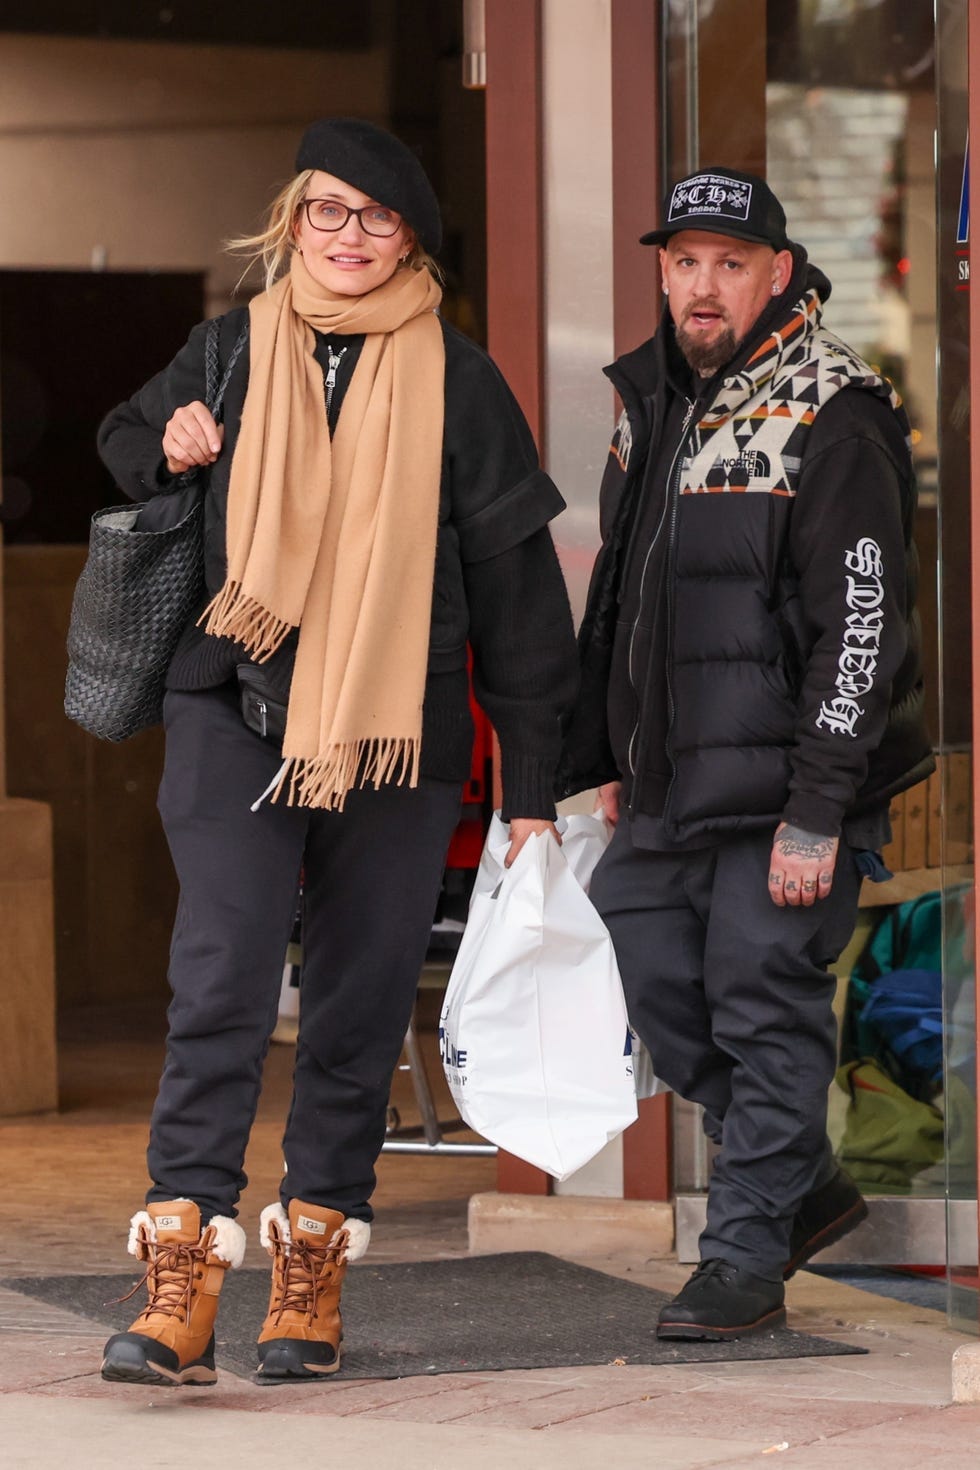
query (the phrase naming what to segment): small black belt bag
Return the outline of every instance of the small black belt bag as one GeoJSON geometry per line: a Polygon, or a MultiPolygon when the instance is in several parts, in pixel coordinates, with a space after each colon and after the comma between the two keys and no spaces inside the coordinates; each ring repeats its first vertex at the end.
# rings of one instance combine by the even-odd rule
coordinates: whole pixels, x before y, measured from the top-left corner
{"type": "Polygon", "coordinates": [[[237,664],[236,670],[240,693],[241,715],[246,727],[266,739],[280,746],[285,734],[287,705],[279,690],[275,689],[260,666],[249,663],[237,664]]]}

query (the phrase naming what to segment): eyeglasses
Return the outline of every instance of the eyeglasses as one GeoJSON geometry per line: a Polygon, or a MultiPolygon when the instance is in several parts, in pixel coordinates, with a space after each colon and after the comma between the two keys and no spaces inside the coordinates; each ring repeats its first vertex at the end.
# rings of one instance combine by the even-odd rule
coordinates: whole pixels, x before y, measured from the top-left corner
{"type": "Polygon", "coordinates": [[[307,198],[301,201],[311,227],[321,232],[335,232],[344,228],[352,216],[356,217],[360,228],[369,235],[380,237],[389,237],[395,235],[403,223],[400,214],[380,204],[372,204],[358,209],[350,208],[336,200],[320,198],[307,198]]]}

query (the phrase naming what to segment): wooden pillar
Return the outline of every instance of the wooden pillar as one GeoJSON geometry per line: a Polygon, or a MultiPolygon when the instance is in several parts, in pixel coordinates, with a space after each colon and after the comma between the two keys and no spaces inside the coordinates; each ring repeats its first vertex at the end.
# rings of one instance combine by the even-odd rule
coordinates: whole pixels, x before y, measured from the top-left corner
{"type": "MultiPolygon", "coordinates": [[[[543,420],[543,352],[544,348],[541,141],[541,17],[539,0],[490,0],[486,8],[487,313],[489,351],[502,371],[523,410],[540,448],[543,420]]],[[[499,1192],[546,1195],[552,1190],[549,1175],[504,1152],[498,1155],[497,1184],[499,1192]]]]}
{"type": "MultiPolygon", "coordinates": [[[[639,237],[657,224],[665,182],[660,178],[660,143],[661,113],[658,8],[651,0],[612,0],[611,18],[612,114],[613,253],[613,311],[615,348],[617,356],[634,348],[654,332],[660,312],[658,250],[639,245],[639,237]]],[[[673,1195],[671,1098],[667,1095],[641,1102],[637,1121],[623,1135],[623,1194],[626,1199],[669,1200],[673,1195]]]]}
{"type": "Polygon", "coordinates": [[[611,0],[613,248],[613,319],[616,356],[629,352],[653,333],[660,313],[659,251],[639,244],[640,236],[657,225],[665,183],[660,176],[660,98],[658,6],[649,0],[611,0]]]}
{"type": "Polygon", "coordinates": [[[486,105],[488,346],[522,408],[540,448],[543,423],[544,308],[543,299],[541,0],[492,0],[486,7],[487,82],[486,105]]]}

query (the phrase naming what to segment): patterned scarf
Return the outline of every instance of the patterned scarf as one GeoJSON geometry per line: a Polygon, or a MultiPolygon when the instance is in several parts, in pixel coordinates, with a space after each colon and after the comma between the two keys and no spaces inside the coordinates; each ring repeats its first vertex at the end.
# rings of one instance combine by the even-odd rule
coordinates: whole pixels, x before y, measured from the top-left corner
{"type": "Polygon", "coordinates": [[[688,451],[680,465],[679,491],[683,494],[759,492],[792,498],[795,494],[807,435],[820,408],[844,387],[865,388],[888,400],[907,434],[909,429],[900,397],[889,383],[838,338],[821,326],[821,303],[816,289],[810,289],[803,295],[788,318],[763,341],[740,372],[724,379],[722,386],[692,432],[688,451]]]}

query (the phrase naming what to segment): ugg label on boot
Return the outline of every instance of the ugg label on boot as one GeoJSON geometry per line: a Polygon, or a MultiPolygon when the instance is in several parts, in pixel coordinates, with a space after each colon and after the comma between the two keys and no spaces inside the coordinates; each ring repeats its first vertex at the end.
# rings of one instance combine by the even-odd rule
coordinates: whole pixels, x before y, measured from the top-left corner
{"type": "Polygon", "coordinates": [[[173,1230],[180,1230],[183,1225],[183,1221],[179,1215],[161,1215],[156,1218],[156,1225],[158,1229],[173,1230]]]}
{"type": "Polygon", "coordinates": [[[297,1225],[299,1229],[307,1233],[320,1234],[326,1234],[326,1224],[301,1214],[297,1218],[297,1225]]]}

